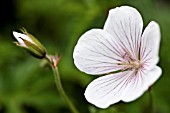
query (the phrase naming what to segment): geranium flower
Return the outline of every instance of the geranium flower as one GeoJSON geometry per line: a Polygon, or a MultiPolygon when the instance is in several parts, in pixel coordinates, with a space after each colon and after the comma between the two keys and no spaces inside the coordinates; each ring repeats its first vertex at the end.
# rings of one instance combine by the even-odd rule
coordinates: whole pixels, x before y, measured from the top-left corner
{"type": "Polygon", "coordinates": [[[127,6],[121,6],[123,7],[118,7],[109,11],[109,14],[103,29],[93,29],[83,34],[78,41],[77,45],[75,47],[73,55],[75,64],[78,69],[88,74],[97,75],[105,75],[96,79],[90,83],[86,89],[85,93],[85,97],[87,101],[101,108],[106,108],[110,105],[116,103],[120,101],[128,102],[133,101],[141,96],[160,76],[162,72],[161,68],[157,66],[159,59],[158,52],[159,54],[160,34],[160,29],[158,24],[154,21],[150,22],[143,32],[143,23],[142,18],[138,11],[134,8],[127,6]]]}

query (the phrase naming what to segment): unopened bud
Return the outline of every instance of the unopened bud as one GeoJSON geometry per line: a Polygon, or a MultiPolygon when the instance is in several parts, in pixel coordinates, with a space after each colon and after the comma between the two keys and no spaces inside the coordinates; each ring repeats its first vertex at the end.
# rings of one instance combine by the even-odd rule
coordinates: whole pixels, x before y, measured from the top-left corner
{"type": "Polygon", "coordinates": [[[24,29],[21,31],[24,33],[20,33],[13,31],[13,34],[16,39],[18,42],[16,42],[17,46],[21,47],[22,48],[23,48],[33,56],[37,58],[40,58],[41,59],[45,57],[46,55],[46,51],[44,47],[42,45],[34,36],[30,34],[24,29]]]}

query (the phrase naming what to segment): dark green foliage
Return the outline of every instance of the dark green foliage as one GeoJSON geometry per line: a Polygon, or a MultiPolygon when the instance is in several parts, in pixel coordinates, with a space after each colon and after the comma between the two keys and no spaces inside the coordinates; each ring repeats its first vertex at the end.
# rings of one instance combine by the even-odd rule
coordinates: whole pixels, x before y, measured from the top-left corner
{"type": "Polygon", "coordinates": [[[10,2],[6,3],[5,1],[1,3],[1,10],[8,13],[1,13],[0,44],[0,113],[71,113],[64,101],[58,94],[56,90],[52,73],[50,69],[46,68],[40,67],[41,60],[37,60],[31,57],[24,51],[11,42],[15,40],[12,35],[12,30],[16,30],[22,27],[24,27],[31,33],[38,38],[51,54],[59,53],[63,56],[59,64],[59,68],[63,85],[66,92],[81,113],[146,113],[148,104],[148,94],[146,93],[136,101],[129,103],[125,103],[121,102],[111,106],[107,109],[98,109],[87,102],[84,97],[84,92],[86,87],[95,76],[86,75],[79,71],[74,65],[72,55],[74,47],[79,37],[86,31],[92,28],[102,28],[106,19],[109,9],[124,5],[129,5],[137,8],[142,15],[146,27],[150,20],[155,20],[160,24],[162,37],[161,41],[160,58],[159,66],[164,70],[162,76],[153,87],[154,105],[155,113],[170,113],[170,92],[169,88],[170,84],[170,43],[170,5],[168,1],[164,0],[7,0],[10,2]]]}

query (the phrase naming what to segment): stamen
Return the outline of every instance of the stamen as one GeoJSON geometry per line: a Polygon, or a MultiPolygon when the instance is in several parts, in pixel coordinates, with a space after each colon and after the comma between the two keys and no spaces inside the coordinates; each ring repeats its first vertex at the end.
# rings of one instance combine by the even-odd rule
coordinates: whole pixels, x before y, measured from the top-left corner
{"type": "Polygon", "coordinates": [[[140,62],[138,61],[129,61],[131,62],[127,62],[117,63],[118,65],[127,66],[128,69],[139,69],[140,67],[140,62]]]}

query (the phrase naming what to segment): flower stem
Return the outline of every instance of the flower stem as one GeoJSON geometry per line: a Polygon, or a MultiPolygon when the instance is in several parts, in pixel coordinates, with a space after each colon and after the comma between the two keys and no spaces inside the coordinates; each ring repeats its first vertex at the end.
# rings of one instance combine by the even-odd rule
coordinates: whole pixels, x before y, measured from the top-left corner
{"type": "Polygon", "coordinates": [[[69,107],[72,112],[73,113],[80,113],[78,111],[68,97],[65,92],[62,86],[59,73],[58,68],[59,67],[52,67],[54,75],[55,83],[59,93],[60,93],[61,97],[62,95],[64,99],[65,100],[69,107]]]}
{"type": "Polygon", "coordinates": [[[148,110],[149,112],[147,113],[154,113],[153,102],[153,98],[151,90],[151,86],[148,90],[149,96],[149,105],[148,110]]]}

